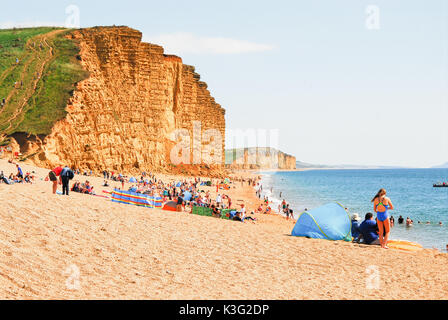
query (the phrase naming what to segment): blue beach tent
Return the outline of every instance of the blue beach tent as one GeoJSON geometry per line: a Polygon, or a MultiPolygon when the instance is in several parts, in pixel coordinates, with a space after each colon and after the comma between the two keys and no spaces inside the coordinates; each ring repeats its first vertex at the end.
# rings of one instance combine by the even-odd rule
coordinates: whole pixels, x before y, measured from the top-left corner
{"type": "Polygon", "coordinates": [[[135,177],[131,177],[129,180],[129,183],[136,183],[137,181],[135,177]]]}
{"type": "Polygon", "coordinates": [[[351,220],[347,212],[342,205],[335,203],[330,203],[323,206],[302,213],[298,218],[295,226],[292,231],[292,236],[305,237],[319,239],[352,241],[351,230],[351,220]]]}

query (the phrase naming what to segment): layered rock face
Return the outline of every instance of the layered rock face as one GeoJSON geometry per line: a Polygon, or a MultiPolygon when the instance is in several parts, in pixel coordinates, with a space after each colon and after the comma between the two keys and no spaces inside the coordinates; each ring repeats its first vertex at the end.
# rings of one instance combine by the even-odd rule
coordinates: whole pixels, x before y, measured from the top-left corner
{"type": "Polygon", "coordinates": [[[232,169],[272,169],[291,170],[296,169],[296,159],[294,156],[284,153],[273,148],[247,148],[243,149],[227,150],[226,167],[232,169]]]}
{"type": "Polygon", "coordinates": [[[206,84],[200,81],[200,77],[192,66],[184,65],[179,57],[164,54],[163,48],[157,45],[141,42],[142,34],[138,31],[125,27],[103,27],[77,30],[72,33],[70,37],[79,42],[81,65],[90,72],[89,78],[79,83],[66,109],[68,113],[65,119],[55,125],[52,133],[42,141],[30,143],[26,148],[28,152],[36,151],[33,162],[47,167],[64,163],[80,169],[134,171],[140,170],[172,171],[178,163],[189,164],[210,163],[205,161],[208,156],[218,160],[215,166],[206,167],[219,170],[224,163],[225,111],[211,96],[206,84]],[[182,140],[196,150],[173,165],[173,148],[182,140]],[[176,136],[175,132],[182,132],[183,136],[176,136]]]}

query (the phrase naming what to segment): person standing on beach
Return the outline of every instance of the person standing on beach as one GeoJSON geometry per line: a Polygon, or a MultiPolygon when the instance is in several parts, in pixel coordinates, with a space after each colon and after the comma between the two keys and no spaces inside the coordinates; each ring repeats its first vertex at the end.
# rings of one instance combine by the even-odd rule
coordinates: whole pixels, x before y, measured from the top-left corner
{"type": "Polygon", "coordinates": [[[284,212],[286,216],[286,220],[289,220],[290,213],[289,204],[287,204],[285,209],[284,212]]]}
{"type": "Polygon", "coordinates": [[[67,166],[65,166],[61,172],[60,175],[62,183],[63,193],[63,195],[69,195],[69,182],[72,178],[73,180],[74,175],[73,171],[67,166]]]}
{"type": "MultiPolygon", "coordinates": [[[[286,207],[286,202],[284,198],[281,204],[282,208],[282,212],[285,213],[286,207]]],[[[279,212],[280,214],[280,209],[279,212]]]]}
{"type": "Polygon", "coordinates": [[[371,202],[375,203],[374,204],[374,210],[377,214],[377,221],[379,232],[379,238],[381,247],[388,250],[387,244],[390,232],[390,220],[388,210],[393,210],[394,207],[391,201],[386,195],[386,189],[380,189],[371,202]]]}
{"type": "Polygon", "coordinates": [[[184,195],[183,194],[179,194],[177,201],[176,208],[177,212],[182,212],[182,206],[184,202],[183,197],[184,195]]]}
{"type": "Polygon", "coordinates": [[[53,184],[52,189],[53,194],[56,194],[58,182],[58,178],[57,178],[59,175],[59,183],[63,183],[62,182],[60,175],[63,169],[60,165],[49,172],[48,176],[51,182],[52,180],[53,184]]]}
{"type": "Polygon", "coordinates": [[[220,208],[221,206],[222,198],[220,194],[218,194],[216,200],[217,207],[220,208]]]}
{"type": "Polygon", "coordinates": [[[17,169],[17,177],[21,178],[22,180],[24,176],[23,177],[23,172],[19,165],[18,164],[16,165],[17,169]]]}

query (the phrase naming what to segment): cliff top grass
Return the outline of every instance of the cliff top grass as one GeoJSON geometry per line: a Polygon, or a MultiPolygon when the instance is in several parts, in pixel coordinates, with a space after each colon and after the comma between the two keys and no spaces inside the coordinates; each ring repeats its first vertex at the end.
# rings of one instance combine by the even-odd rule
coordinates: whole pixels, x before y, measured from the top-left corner
{"type": "Polygon", "coordinates": [[[78,59],[79,47],[75,41],[65,37],[72,30],[60,28],[43,27],[35,28],[0,30],[0,106],[4,98],[6,103],[0,107],[0,134],[10,135],[21,132],[37,135],[48,135],[55,122],[64,118],[66,114],[65,107],[75,87],[76,83],[88,77],[88,72],[83,69],[78,59]]]}

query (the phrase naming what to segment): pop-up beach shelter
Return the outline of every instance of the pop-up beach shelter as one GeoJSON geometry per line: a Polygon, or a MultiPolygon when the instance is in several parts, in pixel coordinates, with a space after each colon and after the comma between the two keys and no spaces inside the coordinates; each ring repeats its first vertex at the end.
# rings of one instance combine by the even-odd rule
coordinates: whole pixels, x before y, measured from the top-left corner
{"type": "Polygon", "coordinates": [[[137,181],[135,177],[131,177],[129,180],[129,183],[136,183],[137,181]]]}
{"type": "Polygon", "coordinates": [[[337,203],[330,203],[323,206],[304,212],[299,216],[295,226],[291,234],[294,236],[332,240],[341,240],[350,241],[352,240],[351,231],[351,221],[348,213],[343,206],[337,203]]]}
{"type": "Polygon", "coordinates": [[[163,206],[162,210],[169,211],[177,211],[176,205],[178,204],[174,201],[170,201],[168,202],[163,206]]]}

